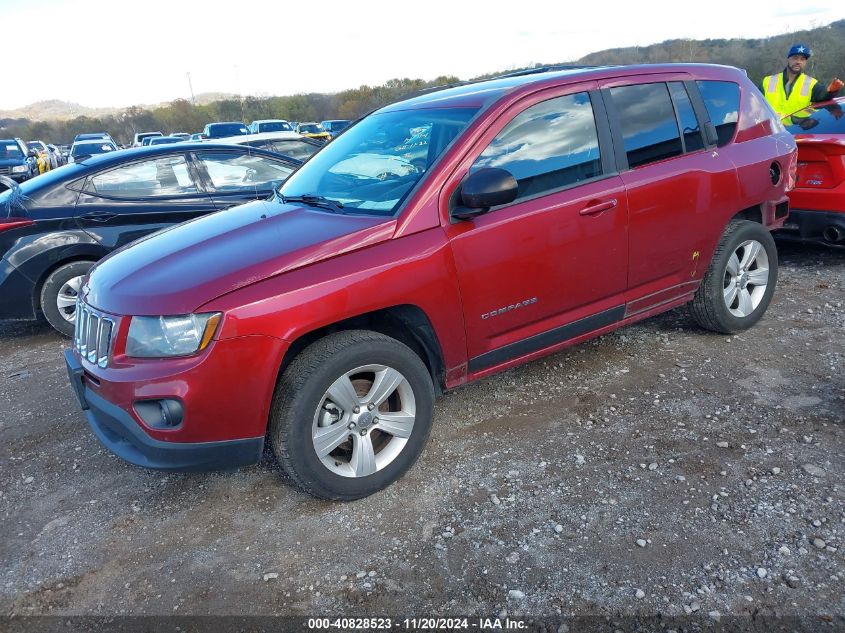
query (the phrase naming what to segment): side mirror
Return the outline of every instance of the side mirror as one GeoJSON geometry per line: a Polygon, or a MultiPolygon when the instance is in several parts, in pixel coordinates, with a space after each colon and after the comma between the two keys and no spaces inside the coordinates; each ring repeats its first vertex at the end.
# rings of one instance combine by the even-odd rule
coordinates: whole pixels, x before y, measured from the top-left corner
{"type": "Polygon", "coordinates": [[[513,201],[517,198],[518,184],[512,174],[506,170],[498,168],[483,168],[469,175],[462,184],[460,194],[463,206],[453,210],[451,216],[461,220],[468,220],[485,213],[492,207],[508,203],[513,201]]]}

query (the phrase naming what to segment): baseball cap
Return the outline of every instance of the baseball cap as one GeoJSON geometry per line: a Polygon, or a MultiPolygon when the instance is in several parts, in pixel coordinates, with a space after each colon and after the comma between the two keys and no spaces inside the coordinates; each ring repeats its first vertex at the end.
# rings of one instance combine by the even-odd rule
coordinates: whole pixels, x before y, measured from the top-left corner
{"type": "Polygon", "coordinates": [[[791,47],[787,56],[788,57],[795,55],[804,55],[807,59],[812,55],[811,50],[808,46],[801,44],[796,44],[791,47]]]}

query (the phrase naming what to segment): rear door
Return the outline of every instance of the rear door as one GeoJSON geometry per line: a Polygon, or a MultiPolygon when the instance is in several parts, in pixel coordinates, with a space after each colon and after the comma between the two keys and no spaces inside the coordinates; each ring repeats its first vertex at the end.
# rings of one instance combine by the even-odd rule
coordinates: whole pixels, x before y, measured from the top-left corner
{"type": "Polygon", "coordinates": [[[722,222],[725,215],[721,207],[730,204],[735,187],[735,172],[731,161],[720,157],[713,147],[707,147],[694,103],[701,100],[696,87],[686,74],[653,75],[646,80],[639,76],[602,82],[602,90],[612,126],[621,178],[626,188],[629,207],[629,221],[627,315],[634,314],[687,295],[695,290],[706,268],[701,256],[712,239],[712,234],[722,232],[713,222],[722,222]]]}
{"type": "Polygon", "coordinates": [[[193,152],[193,157],[198,170],[204,181],[207,190],[218,209],[224,209],[255,200],[266,199],[294,170],[293,165],[261,154],[244,151],[209,150],[193,152]]]}
{"type": "MultiPolygon", "coordinates": [[[[454,255],[466,322],[470,374],[480,372],[541,350],[609,324],[621,317],[627,274],[627,209],[624,186],[613,165],[613,155],[605,113],[594,83],[589,82],[541,93],[512,107],[495,122],[471,152],[451,181],[486,166],[507,169],[519,182],[517,200],[469,221],[453,221],[444,226],[454,255]]],[[[448,204],[457,204],[454,194],[448,204]]]]}
{"type": "Polygon", "coordinates": [[[176,152],[106,169],[87,178],[78,199],[75,214],[76,222],[106,248],[114,249],[154,231],[215,211],[216,207],[205,191],[183,152],[176,152]]]}

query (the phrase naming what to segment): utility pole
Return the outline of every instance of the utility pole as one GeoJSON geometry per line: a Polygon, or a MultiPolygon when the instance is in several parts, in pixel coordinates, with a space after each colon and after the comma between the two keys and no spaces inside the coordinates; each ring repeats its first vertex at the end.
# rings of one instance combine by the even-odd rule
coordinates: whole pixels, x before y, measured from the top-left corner
{"type": "Polygon", "coordinates": [[[191,74],[189,70],[186,74],[188,80],[189,88],[191,96],[191,101],[192,105],[196,105],[195,100],[195,98],[192,86],[191,79],[191,74]]]}

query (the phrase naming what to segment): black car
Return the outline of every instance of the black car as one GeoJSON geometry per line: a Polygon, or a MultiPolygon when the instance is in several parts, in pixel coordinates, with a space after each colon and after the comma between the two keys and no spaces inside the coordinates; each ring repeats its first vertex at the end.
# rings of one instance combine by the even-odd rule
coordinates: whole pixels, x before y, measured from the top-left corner
{"type": "Polygon", "coordinates": [[[152,232],[196,217],[268,196],[302,163],[294,159],[247,146],[184,142],[177,144],[127,150],[98,155],[50,172],[0,194],[0,319],[29,320],[42,314],[56,330],[70,337],[74,329],[76,293],[88,268],[111,251],[152,232]]]}

